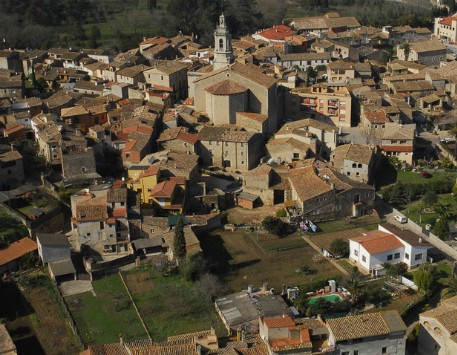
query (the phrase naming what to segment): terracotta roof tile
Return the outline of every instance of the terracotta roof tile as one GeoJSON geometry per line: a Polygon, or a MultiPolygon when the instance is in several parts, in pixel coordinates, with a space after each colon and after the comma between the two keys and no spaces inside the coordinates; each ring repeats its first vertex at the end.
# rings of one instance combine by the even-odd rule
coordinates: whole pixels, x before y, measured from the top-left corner
{"type": "Polygon", "coordinates": [[[176,187],[176,182],[172,181],[166,180],[154,186],[152,190],[150,195],[153,197],[171,197],[176,187]]]}
{"type": "Polygon", "coordinates": [[[228,95],[239,94],[247,91],[248,89],[245,87],[231,80],[226,80],[222,81],[208,87],[205,90],[210,93],[214,95],[228,95]]]}
{"type": "Polygon", "coordinates": [[[336,341],[341,341],[375,336],[386,335],[390,333],[390,331],[380,312],[376,313],[367,313],[360,315],[353,315],[339,318],[327,319],[327,325],[334,336],[336,341]]]}
{"type": "Polygon", "coordinates": [[[269,40],[276,41],[280,40],[284,40],[286,36],[287,37],[296,34],[297,32],[289,27],[284,25],[278,25],[258,33],[258,36],[261,36],[269,40]]]}
{"type": "Polygon", "coordinates": [[[401,248],[405,245],[402,243],[392,234],[377,230],[371,231],[362,236],[349,239],[351,240],[360,243],[365,250],[372,255],[393,250],[399,248],[401,248]]]}
{"type": "Polygon", "coordinates": [[[37,243],[32,240],[28,237],[25,237],[11,244],[5,248],[0,250],[0,265],[4,265],[14,260],[19,258],[28,253],[37,250],[37,243]]]}
{"type": "Polygon", "coordinates": [[[288,327],[296,326],[295,325],[295,323],[291,317],[285,316],[287,317],[283,317],[265,318],[263,321],[265,325],[269,328],[288,327]]]}

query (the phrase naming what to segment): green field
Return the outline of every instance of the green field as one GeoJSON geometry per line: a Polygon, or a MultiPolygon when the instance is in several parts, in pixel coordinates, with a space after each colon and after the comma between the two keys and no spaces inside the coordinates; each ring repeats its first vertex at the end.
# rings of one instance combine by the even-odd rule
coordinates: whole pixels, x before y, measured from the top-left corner
{"type": "Polygon", "coordinates": [[[29,235],[28,231],[24,225],[17,219],[4,207],[0,205],[0,245],[10,243],[25,236],[29,235]]]}
{"type": "Polygon", "coordinates": [[[226,331],[210,299],[205,293],[199,282],[192,282],[184,280],[181,275],[164,276],[150,267],[139,267],[124,273],[124,277],[138,307],[140,313],[154,341],[163,341],[169,336],[177,335],[192,332],[208,330],[213,326],[219,336],[226,336],[226,331]]]}
{"type": "Polygon", "coordinates": [[[67,297],[66,301],[83,339],[86,344],[98,344],[103,343],[118,342],[120,334],[126,342],[139,339],[146,339],[147,335],[136,313],[123,284],[118,274],[114,274],[103,279],[92,282],[95,294],[89,292],[67,297]]]}
{"type": "MultiPolygon", "coordinates": [[[[420,225],[424,227],[428,224],[434,225],[439,216],[434,212],[433,208],[428,208],[424,209],[420,200],[413,202],[404,209],[402,211],[407,217],[420,225]]],[[[438,202],[449,204],[452,211],[457,211],[457,199],[451,194],[438,194],[438,202]]]]}
{"type": "Polygon", "coordinates": [[[456,181],[457,173],[453,172],[435,172],[430,170],[431,178],[425,178],[421,176],[421,172],[398,171],[397,176],[397,181],[404,183],[425,183],[435,181],[456,181]]]}

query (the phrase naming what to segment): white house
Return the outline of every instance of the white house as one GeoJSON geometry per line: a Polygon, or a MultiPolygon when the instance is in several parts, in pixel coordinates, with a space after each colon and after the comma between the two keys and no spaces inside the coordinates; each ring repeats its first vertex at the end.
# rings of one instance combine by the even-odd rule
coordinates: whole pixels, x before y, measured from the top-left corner
{"type": "Polygon", "coordinates": [[[368,232],[359,237],[353,238],[349,240],[350,248],[350,259],[363,269],[370,272],[374,272],[374,270],[381,269],[381,265],[386,262],[392,264],[402,262],[408,265],[408,268],[413,268],[427,261],[427,252],[432,246],[414,233],[389,224],[378,225],[378,230],[368,232]]]}

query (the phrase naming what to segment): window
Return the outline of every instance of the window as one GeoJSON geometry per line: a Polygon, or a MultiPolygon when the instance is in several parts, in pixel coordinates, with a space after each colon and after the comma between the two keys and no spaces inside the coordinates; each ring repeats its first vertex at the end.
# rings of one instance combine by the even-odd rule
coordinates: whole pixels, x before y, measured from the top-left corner
{"type": "Polygon", "coordinates": [[[393,255],[391,254],[389,255],[387,255],[387,260],[389,261],[393,259],[393,255]]]}
{"type": "Polygon", "coordinates": [[[408,253],[405,253],[405,259],[409,260],[409,256],[410,257],[408,253]]]}
{"type": "Polygon", "coordinates": [[[395,253],[394,257],[395,259],[399,259],[400,257],[400,253],[395,253]]]}
{"type": "Polygon", "coordinates": [[[355,355],[359,355],[359,351],[358,350],[354,350],[353,354],[355,355]]]}
{"type": "Polygon", "coordinates": [[[151,227],[150,229],[150,233],[154,233],[155,230],[154,227],[151,227]]]}
{"type": "Polygon", "coordinates": [[[91,233],[87,233],[87,237],[90,237],[91,233]]]}
{"type": "Polygon", "coordinates": [[[350,172],[348,170],[347,175],[348,176],[350,176],[350,172]]]}
{"type": "Polygon", "coordinates": [[[356,163],[353,163],[352,166],[352,168],[356,168],[356,163]]]}
{"type": "Polygon", "coordinates": [[[359,163],[358,166],[358,168],[362,168],[362,164],[359,163]]]}
{"type": "Polygon", "coordinates": [[[421,260],[422,258],[422,253],[418,254],[415,255],[415,260],[421,260]]]}
{"type": "Polygon", "coordinates": [[[387,352],[387,347],[383,347],[382,350],[382,354],[386,354],[387,352]]]}
{"type": "Polygon", "coordinates": [[[341,355],[349,355],[349,351],[344,351],[346,352],[342,352],[341,355]]]}
{"type": "Polygon", "coordinates": [[[362,256],[362,261],[365,262],[366,262],[366,256],[362,256]]]}
{"type": "Polygon", "coordinates": [[[358,256],[358,250],[354,250],[354,255],[357,256],[358,256]]]}
{"type": "Polygon", "coordinates": [[[360,174],[359,172],[356,172],[356,175],[357,177],[361,175],[360,174]]]}

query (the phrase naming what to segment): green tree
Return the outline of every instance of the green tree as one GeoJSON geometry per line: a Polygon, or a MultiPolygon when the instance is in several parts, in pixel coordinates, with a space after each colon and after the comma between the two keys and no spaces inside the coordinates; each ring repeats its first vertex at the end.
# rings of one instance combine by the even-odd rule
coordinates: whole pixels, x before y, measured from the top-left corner
{"type": "Polygon", "coordinates": [[[267,232],[278,236],[282,236],[286,234],[287,226],[287,224],[285,223],[279,218],[271,216],[267,216],[262,222],[262,226],[267,232]]]}
{"type": "Polygon", "coordinates": [[[89,35],[89,39],[88,44],[89,48],[98,48],[98,41],[101,37],[101,33],[100,29],[97,25],[93,25],[91,29],[89,35]]]}
{"type": "Polygon", "coordinates": [[[435,276],[435,269],[434,265],[430,264],[422,264],[417,270],[414,274],[413,279],[414,282],[417,286],[420,292],[427,296],[431,295],[436,285],[435,276]]]}
{"type": "Polygon", "coordinates": [[[434,234],[435,234],[442,240],[447,240],[449,237],[449,222],[448,218],[442,215],[441,216],[437,221],[434,227],[434,234]]]}
{"type": "Polygon", "coordinates": [[[453,277],[445,280],[443,285],[444,287],[441,292],[441,298],[443,299],[447,299],[453,297],[457,295],[457,278],[453,277]]]}
{"type": "Polygon", "coordinates": [[[405,263],[401,262],[396,264],[384,263],[383,266],[387,271],[387,275],[394,278],[403,275],[407,272],[409,266],[405,263]]]}
{"type": "Polygon", "coordinates": [[[441,217],[443,217],[449,220],[450,219],[453,217],[454,213],[450,203],[442,202],[437,202],[433,207],[434,210],[436,214],[437,214],[441,217]]]}
{"type": "Polygon", "coordinates": [[[179,218],[177,222],[175,227],[174,240],[173,248],[174,256],[179,260],[183,258],[186,254],[186,247],[184,231],[184,224],[182,218],[179,218]]]}
{"type": "Polygon", "coordinates": [[[330,251],[336,256],[340,256],[345,257],[349,256],[349,251],[350,253],[349,247],[349,243],[348,241],[341,238],[335,238],[337,239],[333,240],[330,246],[330,251]]]}
{"type": "Polygon", "coordinates": [[[357,267],[354,267],[351,272],[349,276],[345,281],[344,284],[347,290],[350,292],[351,296],[351,304],[354,305],[359,301],[359,299],[363,293],[364,289],[364,284],[361,279],[361,274],[358,270],[357,267]]]}
{"type": "Polygon", "coordinates": [[[436,192],[433,190],[427,190],[427,191],[423,197],[422,199],[423,203],[426,207],[429,207],[436,203],[438,200],[438,198],[436,192]]]}

